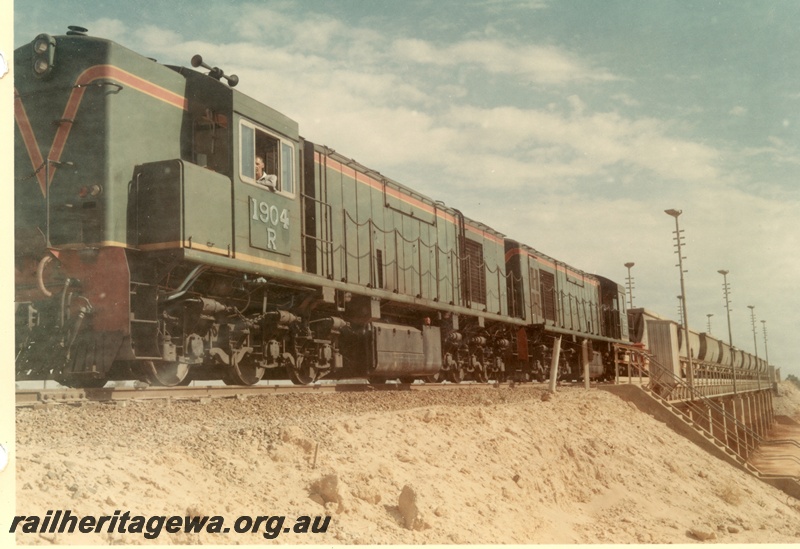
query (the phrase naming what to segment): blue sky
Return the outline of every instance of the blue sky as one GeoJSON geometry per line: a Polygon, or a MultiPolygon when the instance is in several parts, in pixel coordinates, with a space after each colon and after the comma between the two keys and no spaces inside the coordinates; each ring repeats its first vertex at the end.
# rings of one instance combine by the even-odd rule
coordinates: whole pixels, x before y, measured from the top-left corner
{"type": "Polygon", "coordinates": [[[634,303],[676,320],[679,278],[672,246],[674,222],[663,210],[682,209],[681,228],[685,230],[686,281],[690,328],[705,331],[709,313],[714,336],[728,339],[720,269],[731,270],[733,344],[753,352],[749,304],[756,307],[759,356],[765,354],[761,320],[767,320],[770,360],[786,373],[800,374],[796,328],[800,323],[796,281],[800,274],[800,185],[800,48],[797,44],[800,2],[620,1],[396,1],[129,2],[28,0],[15,3],[14,47],[30,42],[39,31],[62,35],[72,23],[166,63],[186,65],[194,53],[242,79],[238,89],[298,120],[304,137],[327,145],[378,171],[573,266],[625,282],[625,262],[634,261],[634,303]]]}

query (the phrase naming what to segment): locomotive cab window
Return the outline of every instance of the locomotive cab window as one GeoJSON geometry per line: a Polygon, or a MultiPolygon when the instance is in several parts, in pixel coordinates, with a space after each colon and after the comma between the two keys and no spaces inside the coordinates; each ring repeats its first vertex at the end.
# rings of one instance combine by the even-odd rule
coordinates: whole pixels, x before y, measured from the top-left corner
{"type": "Polygon", "coordinates": [[[279,192],[289,194],[294,194],[294,148],[293,144],[248,123],[242,122],[240,126],[240,176],[243,181],[279,192]]]}
{"type": "Polygon", "coordinates": [[[228,145],[228,117],[206,108],[203,112],[194,117],[192,127],[192,156],[196,164],[221,173],[227,173],[230,169],[230,149],[228,145]]]}

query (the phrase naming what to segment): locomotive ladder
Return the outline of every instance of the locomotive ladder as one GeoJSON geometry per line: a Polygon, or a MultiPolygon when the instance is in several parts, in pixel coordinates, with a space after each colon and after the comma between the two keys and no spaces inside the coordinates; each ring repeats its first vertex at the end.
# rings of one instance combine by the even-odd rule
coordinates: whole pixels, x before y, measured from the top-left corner
{"type": "Polygon", "coordinates": [[[157,292],[156,286],[147,283],[130,281],[130,315],[131,343],[137,359],[162,359],[161,352],[158,346],[158,339],[157,292]]]}
{"type": "Polygon", "coordinates": [[[303,255],[306,271],[315,273],[330,279],[334,276],[333,264],[334,248],[332,233],[332,208],[330,204],[311,195],[302,193],[302,201],[304,212],[302,216],[301,237],[305,251],[303,255]],[[318,230],[323,234],[317,234],[318,230]]]}

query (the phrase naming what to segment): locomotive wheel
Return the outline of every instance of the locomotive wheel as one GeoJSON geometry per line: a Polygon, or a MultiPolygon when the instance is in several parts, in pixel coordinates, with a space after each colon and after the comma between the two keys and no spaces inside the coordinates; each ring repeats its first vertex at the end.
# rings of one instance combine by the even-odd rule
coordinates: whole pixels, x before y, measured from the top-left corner
{"type": "Polygon", "coordinates": [[[475,380],[480,383],[487,383],[489,378],[487,371],[485,366],[481,365],[480,367],[476,368],[473,375],[475,380]]]}
{"type": "Polygon", "coordinates": [[[189,365],[185,363],[177,361],[144,361],[142,364],[143,373],[146,381],[153,385],[170,387],[175,386],[188,385],[191,380],[189,376],[189,365]]]}
{"type": "Polygon", "coordinates": [[[453,369],[448,372],[448,380],[454,383],[461,383],[465,378],[465,374],[464,370],[460,365],[456,365],[453,369]]]}
{"type": "Polygon", "coordinates": [[[461,345],[457,350],[448,378],[452,383],[461,383],[467,376],[467,368],[471,363],[472,359],[468,347],[465,345],[461,345]]]}
{"type": "Polygon", "coordinates": [[[313,383],[316,378],[316,372],[311,365],[305,365],[309,362],[305,360],[304,355],[298,355],[297,359],[294,359],[288,354],[289,362],[289,366],[288,371],[290,379],[295,385],[307,385],[313,383]]]}
{"type": "Polygon", "coordinates": [[[424,380],[427,383],[441,383],[445,381],[446,377],[446,373],[440,371],[432,375],[427,376],[424,380]]]}
{"type": "Polygon", "coordinates": [[[254,385],[260,381],[264,374],[265,368],[257,365],[256,361],[248,357],[244,359],[238,364],[229,369],[226,369],[226,373],[223,377],[223,382],[227,385],[240,385],[247,386],[254,385]]]}

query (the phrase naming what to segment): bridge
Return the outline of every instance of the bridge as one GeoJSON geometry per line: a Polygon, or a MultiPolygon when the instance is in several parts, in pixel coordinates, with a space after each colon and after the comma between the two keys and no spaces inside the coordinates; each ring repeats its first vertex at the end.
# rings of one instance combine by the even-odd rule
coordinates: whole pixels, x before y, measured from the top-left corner
{"type": "Polygon", "coordinates": [[[773,401],[779,379],[775,368],[761,371],[689,359],[679,354],[675,345],[661,346],[652,342],[650,350],[636,345],[615,345],[615,384],[609,390],[634,403],[722,459],[781,489],[800,500],[800,426],[788,417],[775,417],[773,401]]]}

